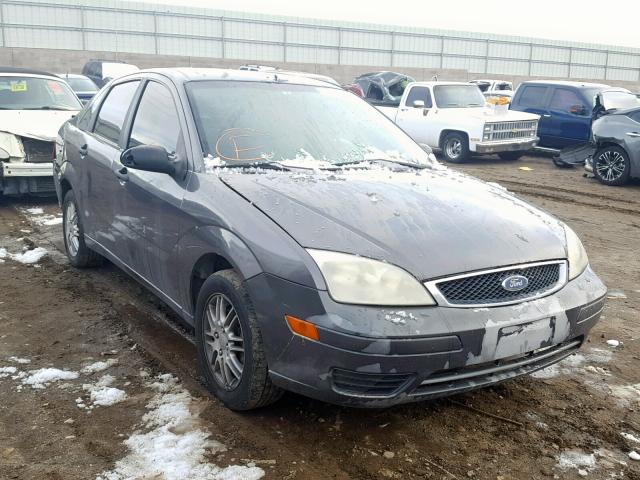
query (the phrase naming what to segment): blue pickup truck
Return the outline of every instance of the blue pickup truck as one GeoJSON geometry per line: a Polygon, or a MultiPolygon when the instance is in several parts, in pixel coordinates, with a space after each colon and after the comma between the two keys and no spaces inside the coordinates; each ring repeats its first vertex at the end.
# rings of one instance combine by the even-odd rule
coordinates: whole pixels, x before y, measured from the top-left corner
{"type": "Polygon", "coordinates": [[[566,81],[526,81],[519,85],[509,109],[541,115],[538,126],[539,147],[556,150],[560,150],[567,147],[585,143],[589,140],[591,129],[592,114],[595,96],[601,91],[609,87],[609,85],[566,81]]]}

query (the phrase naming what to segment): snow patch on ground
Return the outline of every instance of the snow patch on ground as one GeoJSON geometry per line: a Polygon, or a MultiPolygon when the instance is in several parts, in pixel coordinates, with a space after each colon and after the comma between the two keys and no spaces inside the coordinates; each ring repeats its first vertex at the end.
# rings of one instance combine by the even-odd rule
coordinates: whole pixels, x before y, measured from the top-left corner
{"type": "Polygon", "coordinates": [[[77,379],[79,375],[77,372],[52,368],[42,368],[44,369],[34,370],[29,372],[27,377],[22,379],[22,383],[25,385],[29,385],[35,389],[42,389],[50,383],[62,380],[70,380],[77,379]]]}
{"type": "Polygon", "coordinates": [[[103,387],[90,391],[90,398],[93,404],[93,405],[104,406],[109,406],[114,405],[123,401],[127,398],[126,392],[117,388],[113,387],[103,387]]]}
{"type": "Polygon", "coordinates": [[[40,215],[44,213],[43,209],[39,207],[35,207],[33,208],[29,208],[25,209],[26,212],[32,215],[40,215]]]}
{"type": "Polygon", "coordinates": [[[621,432],[621,436],[627,440],[637,443],[640,443],[640,438],[635,436],[635,435],[629,433],[621,432]]]}
{"type": "Polygon", "coordinates": [[[8,367],[0,367],[0,378],[4,378],[9,376],[15,374],[17,371],[16,367],[10,366],[8,367]]]}
{"type": "Polygon", "coordinates": [[[41,247],[36,247],[36,248],[22,252],[23,253],[13,254],[9,253],[3,248],[4,252],[0,252],[0,258],[8,257],[13,260],[25,264],[34,264],[41,260],[48,253],[47,250],[41,247]]]}
{"type": "Polygon", "coordinates": [[[636,384],[630,385],[609,385],[608,387],[611,395],[615,397],[616,402],[621,406],[625,407],[640,403],[640,383],[636,384]]]}
{"type": "Polygon", "coordinates": [[[20,364],[28,364],[32,361],[30,359],[17,357],[15,356],[11,356],[10,358],[9,356],[9,361],[20,364]]]}
{"type": "Polygon", "coordinates": [[[607,376],[611,374],[605,368],[598,366],[584,365],[588,363],[598,363],[602,364],[607,363],[611,360],[612,352],[599,349],[592,349],[584,353],[576,353],[557,363],[531,374],[532,377],[540,379],[549,379],[554,378],[560,375],[581,374],[587,373],[607,376]]]}
{"type": "Polygon", "coordinates": [[[80,371],[84,374],[91,374],[103,371],[109,368],[118,364],[118,359],[111,359],[104,361],[99,361],[86,366],[80,371]]]}
{"type": "Polygon", "coordinates": [[[256,480],[264,477],[264,470],[254,466],[241,466],[235,465],[223,468],[206,462],[206,454],[224,451],[225,447],[218,442],[209,439],[211,433],[200,427],[198,416],[191,412],[193,399],[187,391],[181,387],[177,380],[172,375],[161,375],[146,386],[157,392],[147,405],[148,411],[142,418],[144,427],[124,442],[129,449],[129,454],[117,462],[113,470],[104,472],[96,478],[100,480],[123,480],[133,478],[161,478],[165,480],[256,480]]]}
{"type": "Polygon", "coordinates": [[[618,340],[612,339],[606,341],[607,345],[614,347],[617,347],[621,345],[623,343],[618,340]]]}
{"type": "Polygon", "coordinates": [[[560,454],[558,458],[558,467],[564,470],[575,469],[582,471],[589,472],[596,468],[596,460],[594,454],[586,454],[578,450],[568,450],[560,454]]]}

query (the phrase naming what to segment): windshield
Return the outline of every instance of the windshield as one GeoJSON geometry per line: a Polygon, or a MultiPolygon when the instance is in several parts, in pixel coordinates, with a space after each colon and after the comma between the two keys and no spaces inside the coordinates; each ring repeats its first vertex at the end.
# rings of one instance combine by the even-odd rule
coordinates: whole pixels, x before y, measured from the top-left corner
{"type": "Polygon", "coordinates": [[[30,109],[37,110],[80,110],[82,106],[76,96],[64,81],[47,78],[16,76],[0,76],[0,109],[7,110],[26,110],[30,109]]]}
{"type": "Polygon", "coordinates": [[[423,165],[432,164],[428,154],[381,113],[349,92],[337,88],[279,83],[228,81],[194,81],[186,85],[190,103],[194,113],[204,153],[227,164],[259,162],[279,162],[287,166],[298,166],[304,168],[321,168],[342,163],[355,163],[368,160],[386,160],[423,165]]]}
{"type": "Polygon", "coordinates": [[[98,89],[96,85],[89,78],[83,77],[67,77],[66,80],[75,92],[96,92],[98,89]]]}
{"type": "Polygon", "coordinates": [[[480,107],[484,106],[485,102],[484,98],[479,88],[475,85],[436,85],[434,88],[434,97],[438,108],[457,108],[480,107]]]}

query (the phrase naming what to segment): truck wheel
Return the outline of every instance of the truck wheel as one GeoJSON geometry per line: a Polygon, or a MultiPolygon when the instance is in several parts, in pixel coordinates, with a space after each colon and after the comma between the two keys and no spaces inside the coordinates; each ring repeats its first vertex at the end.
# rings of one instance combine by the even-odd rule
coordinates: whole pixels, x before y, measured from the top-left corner
{"type": "Polygon", "coordinates": [[[269,377],[265,351],[254,307],[239,275],[232,270],[223,270],[210,275],[200,289],[197,301],[195,325],[196,341],[199,363],[208,389],[229,408],[233,410],[248,410],[265,406],[278,400],[284,392],[272,383],[269,377]]]}
{"type": "Polygon", "coordinates": [[[595,177],[603,184],[611,186],[617,186],[625,184],[628,180],[630,175],[630,163],[628,155],[625,150],[617,146],[607,146],[598,151],[593,158],[593,172],[595,177]]]}
{"type": "Polygon", "coordinates": [[[524,152],[520,151],[510,151],[508,152],[502,152],[498,153],[499,158],[503,160],[511,161],[515,161],[521,158],[524,154],[524,152]]]}
{"type": "Polygon", "coordinates": [[[463,163],[468,160],[470,154],[468,140],[464,134],[454,132],[446,135],[442,143],[442,150],[445,160],[452,163],[463,163]]]}
{"type": "Polygon", "coordinates": [[[83,268],[102,265],[103,257],[96,252],[88,248],[85,242],[83,226],[82,221],[73,190],[69,190],[64,197],[63,206],[63,233],[65,249],[68,258],[71,265],[77,268],[83,268]]]}

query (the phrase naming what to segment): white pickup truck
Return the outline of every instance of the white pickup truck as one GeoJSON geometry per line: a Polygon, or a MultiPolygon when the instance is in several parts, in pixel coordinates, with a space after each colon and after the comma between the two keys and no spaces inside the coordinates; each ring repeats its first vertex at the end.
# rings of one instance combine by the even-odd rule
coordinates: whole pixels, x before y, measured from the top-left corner
{"type": "Polygon", "coordinates": [[[441,150],[447,161],[457,163],[463,162],[469,158],[472,153],[483,154],[497,153],[502,159],[515,160],[536,145],[539,139],[537,135],[538,115],[508,110],[499,113],[485,104],[485,99],[477,86],[468,83],[446,82],[413,82],[406,87],[398,108],[381,106],[377,108],[390,118],[417,142],[428,145],[432,148],[441,150]]]}

